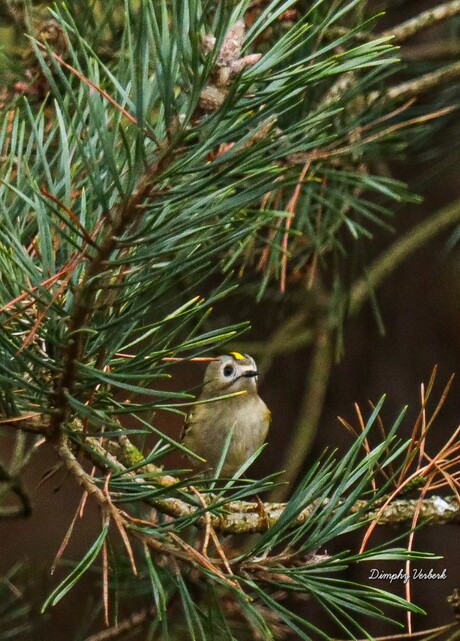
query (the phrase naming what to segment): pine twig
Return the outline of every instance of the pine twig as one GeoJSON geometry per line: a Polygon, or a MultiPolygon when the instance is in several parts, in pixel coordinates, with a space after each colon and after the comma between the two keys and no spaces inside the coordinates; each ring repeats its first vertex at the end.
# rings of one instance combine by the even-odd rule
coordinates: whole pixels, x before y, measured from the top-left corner
{"type": "Polygon", "coordinates": [[[433,8],[427,10],[414,17],[379,34],[378,37],[392,37],[395,43],[400,43],[413,36],[423,30],[433,26],[454,16],[460,14],[460,0],[453,0],[439,5],[433,8]]]}
{"type": "MultiPolygon", "coordinates": [[[[403,641],[407,639],[419,638],[424,637],[431,640],[451,630],[457,626],[456,622],[433,628],[410,633],[408,632],[393,634],[389,636],[385,636],[373,637],[373,641],[403,641]]],[[[368,641],[365,639],[360,639],[357,641],[368,641]]],[[[331,639],[331,641],[340,641],[336,639],[331,639]]]]}
{"type": "MultiPolygon", "coordinates": [[[[354,36],[358,42],[368,42],[376,38],[391,38],[393,44],[400,44],[422,31],[459,14],[460,14],[460,0],[452,0],[422,12],[415,16],[380,33],[356,33],[354,36]]],[[[329,37],[336,38],[344,37],[350,31],[347,27],[335,26],[328,30],[329,37]]]]}
{"type": "Polygon", "coordinates": [[[85,638],[85,641],[112,641],[140,627],[150,620],[154,618],[156,614],[156,607],[151,607],[149,608],[145,608],[124,618],[117,624],[99,632],[91,635],[85,638]]]}
{"type": "Polygon", "coordinates": [[[63,364],[63,371],[56,388],[54,400],[54,412],[51,419],[50,426],[51,433],[56,433],[60,428],[66,416],[68,405],[68,394],[73,391],[78,363],[82,356],[85,344],[86,334],[80,330],[86,325],[94,309],[97,293],[102,289],[99,277],[106,272],[107,268],[106,264],[113,251],[118,247],[118,238],[139,219],[144,210],[142,206],[146,199],[151,196],[154,191],[155,179],[169,162],[170,156],[165,154],[162,159],[148,167],[140,178],[136,189],[126,200],[118,204],[107,218],[111,223],[107,235],[98,252],[90,261],[87,271],[76,293],[73,307],[68,324],[68,335],[69,339],[64,351],[63,364]]]}
{"type": "MultiPolygon", "coordinates": [[[[226,504],[226,512],[218,515],[211,512],[211,524],[215,531],[230,534],[239,534],[263,532],[274,525],[281,517],[286,507],[287,503],[271,502],[264,503],[265,514],[261,515],[257,502],[235,501],[226,504]]],[[[133,476],[139,484],[147,483],[146,478],[150,473],[155,483],[167,487],[177,484],[180,480],[168,475],[164,475],[161,469],[151,464],[139,467],[137,472],[142,474],[142,478],[129,471],[113,456],[100,445],[99,439],[86,436],[83,443],[85,452],[96,466],[101,469],[133,476]]],[[[98,487],[94,479],[86,473],[76,459],[67,442],[67,437],[62,437],[55,447],[71,473],[90,495],[94,497],[99,504],[110,510],[118,509],[108,501],[106,494],[98,487]]],[[[455,496],[441,497],[432,496],[424,501],[420,513],[420,519],[430,519],[429,524],[460,523],[460,506],[455,496]]],[[[378,511],[378,525],[388,524],[403,525],[410,524],[418,502],[410,500],[394,500],[383,510],[378,511]]],[[[193,515],[197,508],[181,499],[168,497],[163,499],[145,500],[160,511],[174,518],[193,515]]],[[[294,528],[303,524],[319,506],[315,504],[304,509],[293,522],[294,528]]],[[[375,518],[377,514],[376,510],[366,511],[367,501],[356,501],[353,511],[362,511],[364,520],[375,518]]],[[[162,547],[162,543],[155,541],[159,551],[168,554],[177,554],[187,557],[173,546],[162,547]]],[[[203,516],[194,521],[196,526],[205,528],[209,521],[203,516]]],[[[122,522],[127,528],[131,529],[129,522],[122,522]]],[[[15,426],[19,427],[20,423],[16,421],[15,426]]],[[[212,503],[208,506],[212,512],[212,503]]]]}
{"type": "Polygon", "coordinates": [[[24,432],[28,432],[37,435],[41,435],[48,436],[49,424],[49,418],[43,414],[35,413],[31,413],[15,417],[0,417],[0,428],[3,426],[12,427],[20,430],[24,432]]]}
{"type": "Polygon", "coordinates": [[[367,104],[371,104],[378,99],[382,98],[390,102],[393,101],[402,102],[421,95],[454,81],[460,80],[460,63],[456,62],[445,66],[433,72],[428,73],[421,76],[388,88],[384,92],[378,91],[374,91],[367,95],[366,99],[367,104]]]}

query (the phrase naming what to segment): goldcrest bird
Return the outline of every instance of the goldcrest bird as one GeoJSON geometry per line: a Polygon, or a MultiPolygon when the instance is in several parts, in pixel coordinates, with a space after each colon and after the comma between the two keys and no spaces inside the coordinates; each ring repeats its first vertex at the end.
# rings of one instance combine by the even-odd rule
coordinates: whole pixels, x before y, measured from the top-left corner
{"type": "Polygon", "coordinates": [[[194,458],[191,463],[198,469],[205,470],[209,476],[214,476],[223,453],[228,435],[232,430],[232,436],[220,474],[224,477],[231,477],[251,456],[263,443],[267,434],[271,419],[271,413],[258,394],[257,387],[258,372],[254,359],[248,355],[233,352],[209,363],[205,373],[202,392],[198,400],[210,402],[195,405],[188,415],[182,432],[181,439],[184,445],[207,462],[201,464],[194,458]],[[236,396],[213,400],[236,392],[244,392],[236,396]]]}

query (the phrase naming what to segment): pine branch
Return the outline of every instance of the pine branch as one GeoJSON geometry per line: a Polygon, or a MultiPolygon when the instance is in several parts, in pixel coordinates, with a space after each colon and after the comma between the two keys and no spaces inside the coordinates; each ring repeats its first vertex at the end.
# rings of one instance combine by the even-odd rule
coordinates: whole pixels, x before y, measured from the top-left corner
{"type": "MultiPolygon", "coordinates": [[[[375,91],[368,94],[365,99],[367,104],[371,104],[378,99],[383,98],[389,102],[404,102],[443,86],[456,81],[460,75],[460,66],[454,63],[433,72],[389,88],[383,92],[375,91]]],[[[376,38],[388,38],[395,44],[401,43],[423,30],[446,20],[460,13],[460,0],[450,0],[450,1],[427,10],[404,22],[394,26],[379,34],[355,33],[355,38],[362,42],[368,42],[376,38]]],[[[353,87],[356,81],[355,73],[348,73],[339,78],[329,90],[323,100],[325,106],[332,104],[353,87]]],[[[335,37],[345,36],[349,31],[342,27],[335,27],[331,29],[330,36],[335,37]]]]}
{"type": "MultiPolygon", "coordinates": [[[[72,476],[101,509],[102,529],[95,542],[73,570],[48,597],[43,608],[54,605],[69,591],[76,581],[95,561],[100,551],[104,554],[110,524],[115,525],[127,550],[133,573],[139,575],[130,540],[136,539],[155,554],[157,567],[165,567],[179,579],[184,600],[185,578],[224,587],[251,616],[255,614],[251,595],[257,595],[265,605],[272,602],[267,586],[289,592],[305,591],[305,581],[319,569],[334,572],[358,560],[366,560],[367,551],[360,556],[341,554],[333,556],[317,553],[331,538],[374,519],[384,522],[404,523],[409,515],[413,517],[414,507],[409,501],[392,503],[393,513],[387,513],[380,501],[385,498],[384,489],[374,491],[368,501],[357,497],[369,495],[369,479],[406,451],[407,445],[394,438],[404,413],[398,416],[385,438],[372,451],[365,447],[367,435],[377,418],[384,402],[381,398],[360,434],[342,459],[336,462],[333,457],[318,461],[308,473],[287,504],[266,503],[263,516],[257,503],[226,499],[224,493],[204,496],[206,502],[196,501],[197,491],[187,487],[187,480],[171,485],[172,477],[166,477],[158,467],[150,464],[127,467],[103,448],[98,438],[84,434],[80,420],[68,424],[69,434],[50,440],[72,476]],[[181,536],[181,531],[194,524],[215,534],[214,529],[223,533],[261,532],[249,554],[227,554],[217,542],[218,555],[208,556],[206,543],[201,550],[181,536]],[[156,514],[150,510],[148,520],[131,515],[119,506],[139,503],[157,508],[156,514]],[[84,452],[104,475],[88,474],[76,456],[75,451],[84,452]],[[167,514],[174,510],[173,521],[157,516],[160,510],[167,514]],[[345,472],[354,469],[351,477],[345,472]],[[185,504],[186,513],[180,513],[185,504]]],[[[455,522],[459,518],[460,506],[447,499],[431,497],[426,515],[439,522],[455,522]]],[[[357,597],[377,614],[379,609],[372,602],[382,599],[382,591],[353,585],[353,603],[357,597]]],[[[421,558],[402,549],[392,549],[392,559],[421,558]]],[[[392,594],[386,593],[387,602],[417,611],[415,606],[408,606],[392,594]]],[[[351,588],[339,579],[334,588],[345,598],[351,588]]],[[[123,446],[131,462],[133,453],[125,431],[123,435],[123,446]]],[[[324,585],[312,585],[311,591],[320,595],[328,582],[326,577],[324,585]]],[[[288,608],[275,606],[275,610],[291,619],[288,608]]],[[[417,515],[425,516],[424,506],[416,502],[417,515]]],[[[104,561],[104,584],[108,581],[108,564],[104,561]]],[[[370,559],[379,558],[380,550],[372,550],[370,559]]],[[[15,421],[9,427],[19,427],[21,422],[15,421]]]]}
{"type": "Polygon", "coordinates": [[[161,159],[147,169],[139,179],[138,185],[126,200],[118,205],[109,214],[106,219],[110,224],[105,240],[98,250],[94,258],[90,261],[86,274],[77,291],[68,325],[68,334],[70,338],[64,351],[63,366],[63,371],[59,380],[54,397],[54,410],[50,423],[50,430],[52,434],[58,431],[66,418],[68,406],[67,395],[72,393],[75,382],[77,367],[82,357],[87,334],[83,331],[94,308],[97,295],[104,289],[104,282],[100,282],[101,275],[105,273],[107,268],[106,264],[112,253],[119,245],[119,240],[128,229],[134,227],[143,213],[146,200],[151,197],[157,187],[155,180],[167,166],[171,158],[170,153],[166,152],[161,159]]]}
{"type": "MultiPolygon", "coordinates": [[[[379,33],[358,33],[354,35],[358,41],[365,42],[378,37],[391,38],[393,43],[400,44],[415,35],[424,30],[447,20],[450,18],[460,14],[460,4],[459,0],[451,0],[427,10],[401,23],[397,24],[386,30],[379,33]]],[[[346,35],[350,31],[345,27],[332,27],[327,34],[331,37],[338,37],[346,35]]]]}
{"type": "MultiPolygon", "coordinates": [[[[422,639],[422,641],[432,641],[438,637],[450,631],[454,631],[458,624],[454,622],[434,628],[417,631],[410,631],[402,633],[373,637],[373,641],[402,641],[414,639],[422,639]]],[[[455,636],[453,637],[448,637],[447,641],[455,641],[455,636]]],[[[332,641],[343,641],[336,638],[330,640],[332,641]]],[[[369,641],[363,638],[356,641],[369,641]]],[[[349,640],[342,640],[347,641],[349,640]]]]}
{"type": "Polygon", "coordinates": [[[379,91],[375,91],[369,94],[366,99],[370,105],[377,100],[382,98],[390,102],[402,103],[415,97],[420,96],[451,83],[456,82],[460,79],[460,63],[452,63],[452,64],[444,66],[438,70],[423,75],[417,78],[398,84],[387,89],[383,92],[379,91]]]}
{"type": "Polygon", "coordinates": [[[94,478],[86,472],[77,459],[71,448],[70,444],[66,436],[61,436],[55,447],[56,450],[70,472],[80,486],[94,499],[101,509],[102,513],[112,519],[117,526],[120,532],[127,530],[136,538],[144,542],[157,553],[165,555],[184,562],[193,566],[202,565],[196,558],[185,552],[175,545],[162,541],[156,539],[151,536],[147,536],[137,530],[126,516],[112,502],[108,493],[104,493],[100,488],[94,478]]]}
{"type": "Polygon", "coordinates": [[[427,10],[404,22],[390,28],[378,35],[381,37],[392,37],[399,44],[423,30],[429,28],[454,16],[460,14],[460,0],[452,0],[427,10]]]}
{"type": "Polygon", "coordinates": [[[86,637],[84,641],[111,641],[120,637],[130,632],[134,632],[138,628],[144,625],[155,617],[157,612],[155,607],[148,608],[144,608],[141,610],[132,614],[118,622],[117,624],[99,632],[86,637]]]}
{"type": "MultiPolygon", "coordinates": [[[[226,512],[218,515],[211,513],[210,519],[212,527],[217,531],[228,534],[239,534],[263,532],[275,525],[283,515],[288,503],[264,502],[264,514],[261,514],[259,504],[255,502],[233,501],[225,504],[226,512]]],[[[141,486],[150,484],[147,477],[151,476],[154,485],[172,489],[183,485],[179,479],[164,474],[160,468],[151,464],[140,466],[133,472],[102,447],[98,439],[82,435],[84,450],[92,462],[104,472],[122,474],[141,486]]],[[[420,519],[429,519],[429,524],[460,523],[460,505],[455,497],[439,497],[435,496],[423,500],[420,515],[420,519]]],[[[67,441],[67,437],[63,437],[55,447],[71,473],[97,501],[102,506],[107,504],[107,498],[97,485],[94,479],[86,474],[71,450],[67,441]]],[[[398,499],[391,502],[378,519],[378,525],[407,525],[411,523],[418,504],[417,500],[398,499]]],[[[146,499],[147,503],[164,513],[175,518],[192,517],[202,510],[178,498],[164,498],[162,499],[146,499]]],[[[328,505],[326,501],[307,506],[292,522],[292,528],[302,526],[319,507],[328,505]]],[[[352,511],[356,513],[362,512],[362,521],[371,520],[378,510],[366,509],[367,501],[356,501],[352,511]]],[[[193,519],[195,525],[205,528],[207,524],[206,516],[193,519]]],[[[9,425],[21,429],[19,420],[9,425]]],[[[212,511],[212,496],[207,504],[212,511]]]]}
{"type": "Polygon", "coordinates": [[[50,424],[49,417],[36,413],[24,415],[17,417],[8,417],[0,418],[0,426],[12,427],[28,433],[44,435],[45,436],[50,436],[50,424]]]}

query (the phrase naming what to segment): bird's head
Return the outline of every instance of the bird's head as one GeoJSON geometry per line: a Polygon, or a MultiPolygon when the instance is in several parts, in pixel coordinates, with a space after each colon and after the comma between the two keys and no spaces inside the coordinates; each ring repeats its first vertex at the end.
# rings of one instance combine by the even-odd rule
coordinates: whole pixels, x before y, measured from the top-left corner
{"type": "Polygon", "coordinates": [[[212,393],[225,394],[229,394],[240,391],[245,391],[249,393],[253,393],[257,392],[257,385],[258,373],[256,364],[253,358],[246,354],[241,354],[237,352],[233,352],[229,354],[221,356],[216,360],[211,362],[206,369],[204,380],[204,390],[206,394],[212,393]]]}

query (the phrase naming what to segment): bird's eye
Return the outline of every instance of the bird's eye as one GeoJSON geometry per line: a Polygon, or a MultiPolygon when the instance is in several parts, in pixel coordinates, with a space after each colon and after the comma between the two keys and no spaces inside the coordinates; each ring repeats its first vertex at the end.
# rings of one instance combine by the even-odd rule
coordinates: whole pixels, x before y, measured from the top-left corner
{"type": "Polygon", "coordinates": [[[234,371],[234,369],[232,365],[226,365],[223,370],[224,376],[228,377],[232,375],[234,371]]]}

